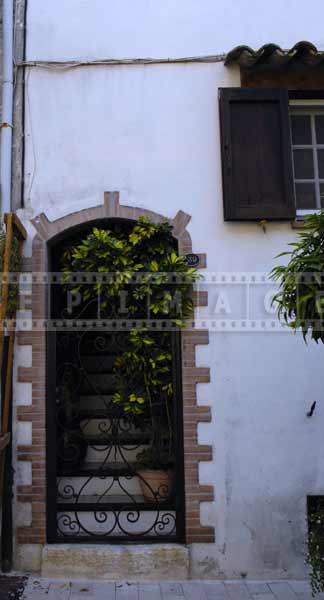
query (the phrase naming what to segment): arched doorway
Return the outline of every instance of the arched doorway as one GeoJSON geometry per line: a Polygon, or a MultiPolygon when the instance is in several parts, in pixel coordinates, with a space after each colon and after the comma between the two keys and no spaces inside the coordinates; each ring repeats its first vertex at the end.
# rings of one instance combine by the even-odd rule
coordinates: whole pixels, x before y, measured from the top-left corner
{"type": "MultiPolygon", "coordinates": [[[[154,318],[149,332],[146,310],[139,305],[138,312],[129,318],[123,295],[112,308],[102,314],[101,303],[102,292],[96,296],[80,293],[80,287],[97,285],[96,275],[92,273],[84,279],[84,274],[74,278],[73,286],[63,282],[59,275],[50,277],[49,304],[50,325],[48,335],[47,416],[47,537],[49,542],[104,543],[185,541],[185,518],[180,331],[154,330],[154,318]],[[135,370],[128,381],[123,377],[120,386],[120,363],[135,360],[138,353],[147,351],[133,337],[137,327],[140,339],[146,338],[149,360],[158,361],[166,355],[160,392],[150,386],[147,406],[143,409],[145,390],[141,391],[141,380],[135,370]],[[118,400],[124,385],[127,389],[128,405],[118,400]],[[166,394],[164,389],[169,383],[173,392],[166,394]]],[[[89,237],[95,225],[98,230],[113,232],[116,237],[124,235],[134,226],[130,220],[106,219],[74,228],[55,238],[49,246],[49,269],[53,274],[61,271],[63,254],[89,237]]],[[[112,281],[100,279],[102,286],[114,285],[112,281]]],[[[177,242],[173,239],[174,251],[177,251],[177,242]]],[[[142,384],[145,389],[144,374],[142,384]]]]}
{"type": "MultiPolygon", "coordinates": [[[[56,515],[55,477],[51,437],[54,431],[52,416],[46,409],[46,396],[55,383],[51,378],[55,370],[50,369],[54,358],[47,331],[48,307],[47,273],[52,269],[47,263],[48,249],[59,237],[70,233],[78,227],[87,227],[90,223],[107,219],[136,220],[144,216],[156,223],[163,221],[163,215],[142,208],[120,205],[118,192],[105,192],[102,204],[73,212],[69,212],[64,216],[51,220],[42,212],[31,221],[36,231],[32,244],[32,257],[25,260],[24,269],[26,276],[32,271],[32,295],[31,300],[32,328],[19,332],[17,343],[32,352],[32,367],[18,365],[17,381],[31,386],[31,403],[19,405],[17,409],[17,422],[28,422],[32,430],[32,446],[17,445],[17,461],[29,463],[31,471],[31,485],[16,485],[17,501],[31,511],[31,523],[22,527],[17,521],[16,538],[21,552],[28,551],[29,545],[38,544],[42,546],[53,539],[50,534],[56,515]]],[[[201,444],[198,438],[198,424],[211,422],[211,410],[209,406],[198,404],[196,386],[210,381],[208,366],[198,366],[196,362],[196,347],[210,343],[206,323],[186,328],[181,335],[181,369],[183,408],[181,419],[184,431],[185,497],[185,543],[208,543],[214,541],[214,528],[200,521],[200,503],[212,502],[214,497],[213,486],[200,483],[199,478],[199,465],[214,458],[211,445],[201,444]]],[[[190,254],[193,250],[190,234],[186,229],[191,217],[180,209],[173,219],[169,219],[174,237],[178,243],[180,255],[190,254]]],[[[195,295],[195,306],[205,306],[207,302],[207,292],[195,295]]],[[[204,269],[206,265],[206,254],[199,254],[199,268],[204,269]]]]}

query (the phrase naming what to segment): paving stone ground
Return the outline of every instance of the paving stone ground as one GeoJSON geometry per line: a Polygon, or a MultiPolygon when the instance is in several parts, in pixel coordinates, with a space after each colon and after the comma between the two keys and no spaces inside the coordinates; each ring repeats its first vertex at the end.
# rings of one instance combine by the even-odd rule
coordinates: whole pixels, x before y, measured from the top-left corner
{"type": "MultiPolygon", "coordinates": [[[[303,581],[287,581],[259,582],[247,581],[243,582],[231,581],[206,581],[194,580],[183,582],[143,582],[139,583],[119,582],[91,582],[87,581],[73,582],[30,578],[25,589],[22,600],[313,600],[309,584],[303,581]]],[[[315,597],[319,600],[324,600],[324,593],[315,597]]]]}

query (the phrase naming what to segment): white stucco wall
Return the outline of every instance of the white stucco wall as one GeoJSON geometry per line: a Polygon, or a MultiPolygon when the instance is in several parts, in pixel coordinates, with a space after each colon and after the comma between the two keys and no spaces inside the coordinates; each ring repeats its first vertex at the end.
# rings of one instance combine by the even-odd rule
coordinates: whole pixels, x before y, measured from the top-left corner
{"type": "MultiPolygon", "coordinates": [[[[218,87],[239,85],[239,72],[219,64],[207,64],[79,68],[72,71],[29,69],[26,80],[26,152],[25,219],[44,210],[50,219],[101,203],[104,191],[119,190],[121,204],[145,207],[172,218],[180,208],[193,216],[189,225],[194,251],[208,253],[208,271],[245,271],[268,272],[275,263],[274,258],[295,235],[289,224],[269,224],[265,234],[258,224],[223,223],[218,108],[218,87]]],[[[195,574],[237,576],[246,572],[249,577],[303,575],[306,494],[324,493],[323,386],[323,348],[311,344],[307,348],[299,336],[287,333],[210,333],[210,345],[198,350],[199,365],[211,367],[211,384],[198,385],[199,401],[212,406],[213,422],[199,427],[200,442],[214,445],[214,462],[201,466],[201,482],[215,485],[215,503],[201,507],[204,523],[216,525],[216,545],[197,545],[193,550],[195,574]],[[312,420],[305,415],[314,399],[318,404],[312,420]]],[[[223,52],[242,42],[256,47],[271,40],[287,47],[304,38],[324,47],[321,0],[314,1],[311,9],[299,0],[275,1],[271,3],[180,0],[159,2],[146,0],[58,0],[51,2],[28,0],[27,59],[63,59],[153,56],[180,56],[223,52]]],[[[209,308],[200,314],[211,314],[218,296],[212,287],[209,308]]]]}
{"type": "Polygon", "coordinates": [[[28,0],[28,57],[32,59],[45,58],[49,59],[121,57],[132,56],[188,56],[221,53],[240,43],[258,46],[271,41],[287,47],[299,40],[309,39],[323,47],[324,35],[320,25],[323,17],[323,6],[321,0],[314,0],[311,6],[299,0],[275,0],[267,3],[251,0],[247,3],[242,0],[231,1],[223,0],[162,0],[109,0],[57,0],[53,3],[40,0],[28,0]]]}

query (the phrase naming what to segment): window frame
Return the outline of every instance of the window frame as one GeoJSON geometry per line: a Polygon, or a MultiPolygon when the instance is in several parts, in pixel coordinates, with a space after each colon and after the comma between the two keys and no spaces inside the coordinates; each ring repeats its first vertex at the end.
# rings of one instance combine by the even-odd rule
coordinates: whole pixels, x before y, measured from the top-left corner
{"type": "MultiPolygon", "coordinates": [[[[324,150],[324,144],[318,144],[316,138],[315,115],[324,115],[324,92],[314,92],[314,94],[303,94],[289,95],[289,115],[309,115],[311,119],[311,129],[312,145],[298,144],[293,144],[292,133],[291,129],[291,147],[294,189],[296,208],[296,216],[302,219],[305,215],[317,213],[324,209],[321,205],[320,185],[324,185],[324,178],[319,176],[319,168],[317,150],[324,150]],[[311,149],[313,154],[314,178],[310,179],[298,179],[295,177],[294,154],[294,149],[311,149]],[[315,187],[316,205],[313,209],[301,209],[297,207],[296,196],[296,183],[314,183],[315,187]]],[[[291,120],[290,127],[291,128],[291,120]]]]}

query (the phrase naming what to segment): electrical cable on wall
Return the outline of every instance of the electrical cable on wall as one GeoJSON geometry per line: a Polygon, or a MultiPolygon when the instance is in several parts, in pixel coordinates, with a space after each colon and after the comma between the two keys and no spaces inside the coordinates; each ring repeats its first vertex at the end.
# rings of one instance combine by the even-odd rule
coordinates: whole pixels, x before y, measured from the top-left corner
{"type": "MultiPolygon", "coordinates": [[[[105,59],[78,61],[20,61],[14,60],[15,72],[19,68],[41,68],[56,71],[63,71],[81,67],[98,66],[111,66],[126,65],[133,66],[144,65],[167,64],[204,63],[217,63],[224,62],[226,54],[221,54],[217,55],[209,55],[188,57],[172,58],[136,58],[114,59],[105,59]]],[[[30,181],[28,193],[28,201],[30,198],[37,168],[36,151],[33,138],[32,121],[28,87],[30,71],[28,71],[28,75],[25,83],[30,132],[29,133],[31,137],[33,154],[33,169],[30,175],[30,181]]]]}
{"type": "Polygon", "coordinates": [[[15,61],[15,67],[18,68],[36,68],[34,67],[59,70],[71,69],[86,66],[109,66],[128,65],[133,66],[142,65],[165,64],[198,63],[215,63],[224,62],[226,54],[220,54],[216,55],[211,55],[175,58],[135,58],[113,59],[104,59],[75,61],[52,61],[48,60],[24,61],[15,61]]]}

